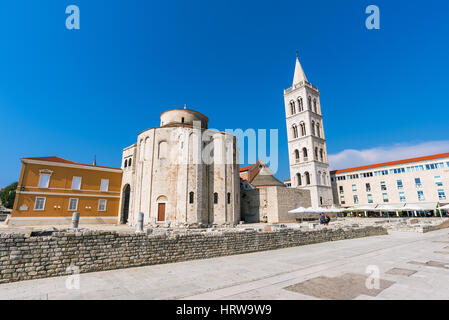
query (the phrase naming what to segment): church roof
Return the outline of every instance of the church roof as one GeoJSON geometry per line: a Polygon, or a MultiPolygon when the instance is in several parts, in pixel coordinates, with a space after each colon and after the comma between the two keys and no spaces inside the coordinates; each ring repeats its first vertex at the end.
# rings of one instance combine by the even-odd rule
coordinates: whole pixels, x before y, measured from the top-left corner
{"type": "Polygon", "coordinates": [[[300,63],[298,56],[296,58],[295,72],[294,73],[293,86],[303,81],[308,82],[307,78],[300,63]]]}
{"type": "Polygon", "coordinates": [[[258,187],[277,186],[285,186],[282,182],[277,179],[272,175],[268,175],[259,173],[252,181],[251,183],[254,187],[258,187]]]}

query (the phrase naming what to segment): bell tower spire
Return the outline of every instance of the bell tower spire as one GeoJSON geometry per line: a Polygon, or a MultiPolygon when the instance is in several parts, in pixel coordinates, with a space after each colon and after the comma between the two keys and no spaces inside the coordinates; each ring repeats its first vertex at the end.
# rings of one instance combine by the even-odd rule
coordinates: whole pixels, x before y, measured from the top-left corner
{"type": "Polygon", "coordinates": [[[304,72],[299,60],[298,51],[296,51],[296,63],[295,67],[293,83],[292,85],[294,86],[297,84],[298,84],[303,81],[308,82],[307,78],[304,72]]]}

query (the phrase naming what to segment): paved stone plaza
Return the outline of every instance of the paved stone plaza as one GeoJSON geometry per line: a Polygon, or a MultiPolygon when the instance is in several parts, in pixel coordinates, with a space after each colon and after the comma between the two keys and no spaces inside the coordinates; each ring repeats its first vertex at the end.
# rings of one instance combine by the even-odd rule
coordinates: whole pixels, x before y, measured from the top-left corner
{"type": "Polygon", "coordinates": [[[84,274],[80,274],[80,289],[66,289],[66,277],[48,278],[0,285],[0,299],[318,299],[449,299],[449,255],[444,253],[449,251],[449,229],[444,229],[423,234],[410,232],[393,232],[389,235],[324,243],[262,252],[169,264],[84,274]],[[368,275],[366,269],[372,270],[373,266],[379,268],[380,274],[379,288],[367,289],[364,284],[368,275]]]}

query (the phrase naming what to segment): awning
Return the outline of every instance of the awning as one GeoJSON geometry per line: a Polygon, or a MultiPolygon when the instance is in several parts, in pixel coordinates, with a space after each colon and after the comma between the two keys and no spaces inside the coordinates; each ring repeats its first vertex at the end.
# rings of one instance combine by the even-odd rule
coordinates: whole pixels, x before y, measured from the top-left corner
{"type": "Polygon", "coordinates": [[[419,209],[414,209],[415,211],[430,210],[436,210],[438,203],[436,202],[431,202],[423,203],[425,202],[421,202],[417,203],[406,203],[406,207],[415,207],[422,208],[421,210],[419,209]]]}

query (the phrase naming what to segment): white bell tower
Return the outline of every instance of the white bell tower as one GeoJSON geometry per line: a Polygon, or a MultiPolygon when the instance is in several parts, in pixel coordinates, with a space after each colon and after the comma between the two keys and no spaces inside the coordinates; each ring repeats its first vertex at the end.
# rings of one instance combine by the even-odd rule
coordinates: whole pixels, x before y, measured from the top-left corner
{"type": "Polygon", "coordinates": [[[333,203],[333,198],[329,170],[326,143],[324,132],[323,120],[321,111],[320,96],[318,88],[309,83],[300,63],[297,53],[293,83],[291,87],[284,90],[284,96],[287,130],[291,182],[290,186],[310,190],[311,194],[311,202],[313,207],[330,207],[333,203]]]}

